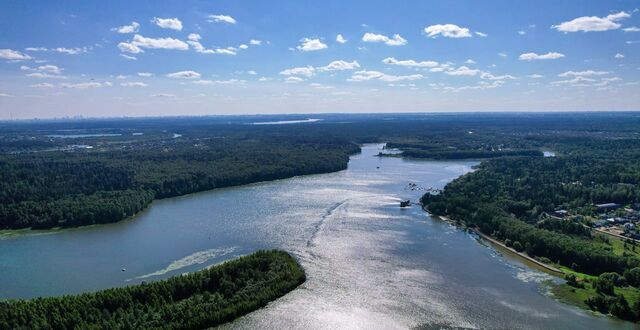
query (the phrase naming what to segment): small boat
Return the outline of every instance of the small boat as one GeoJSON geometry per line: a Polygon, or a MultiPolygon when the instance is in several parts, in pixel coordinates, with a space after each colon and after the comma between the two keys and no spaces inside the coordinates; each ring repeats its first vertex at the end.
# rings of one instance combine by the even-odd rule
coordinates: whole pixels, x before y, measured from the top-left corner
{"type": "Polygon", "coordinates": [[[407,207],[411,205],[411,204],[410,200],[404,200],[406,201],[401,201],[400,203],[400,207],[407,207]]]}

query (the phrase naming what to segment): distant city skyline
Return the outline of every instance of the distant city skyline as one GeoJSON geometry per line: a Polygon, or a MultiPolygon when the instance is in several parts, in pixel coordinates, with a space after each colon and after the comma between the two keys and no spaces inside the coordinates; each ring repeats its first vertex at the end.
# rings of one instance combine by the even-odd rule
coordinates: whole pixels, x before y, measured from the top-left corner
{"type": "Polygon", "coordinates": [[[117,117],[361,112],[592,111],[619,111],[640,110],[640,4],[635,1],[488,1],[428,2],[356,1],[350,2],[248,1],[88,2],[78,1],[44,2],[3,1],[0,10],[0,119],[82,117],[117,117]]]}

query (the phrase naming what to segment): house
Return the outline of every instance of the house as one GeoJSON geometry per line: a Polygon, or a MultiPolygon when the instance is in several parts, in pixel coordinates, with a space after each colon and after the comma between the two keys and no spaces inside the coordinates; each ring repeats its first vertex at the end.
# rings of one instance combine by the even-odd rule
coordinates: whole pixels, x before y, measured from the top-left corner
{"type": "Polygon", "coordinates": [[[568,211],[566,210],[560,209],[562,210],[557,210],[552,212],[552,215],[556,217],[563,218],[567,216],[568,215],[568,211]]]}
{"type": "Polygon", "coordinates": [[[615,203],[605,203],[601,204],[597,204],[595,205],[598,211],[608,211],[617,209],[622,205],[615,203]]]}

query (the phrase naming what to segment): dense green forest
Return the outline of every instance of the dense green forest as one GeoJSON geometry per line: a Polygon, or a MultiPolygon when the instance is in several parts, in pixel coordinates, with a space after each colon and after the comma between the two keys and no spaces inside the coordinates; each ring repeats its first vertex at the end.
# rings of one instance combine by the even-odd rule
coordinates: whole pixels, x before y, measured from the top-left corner
{"type": "Polygon", "coordinates": [[[155,282],[77,295],[23,300],[0,301],[0,329],[200,329],[215,326],[226,322],[257,309],[292,290],[305,281],[304,271],[289,254],[279,251],[258,251],[258,252],[200,271],[155,282]]]}
{"type": "Polygon", "coordinates": [[[479,230],[533,257],[564,266],[569,270],[598,277],[584,276],[580,279],[592,278],[591,283],[571,281],[588,297],[584,303],[590,308],[631,320],[640,320],[640,302],[628,303],[623,294],[614,292],[613,288],[638,287],[638,281],[624,279],[639,271],[640,260],[634,252],[617,253],[606,240],[592,234],[588,223],[551,218],[546,214],[558,209],[570,209],[587,216],[595,214],[594,204],[614,202],[623,205],[633,205],[640,200],[640,138],[585,137],[577,139],[556,133],[556,139],[543,138],[559,155],[555,157],[535,157],[527,156],[495,158],[482,162],[474,172],[465,175],[448,184],[441,194],[425,194],[421,201],[433,213],[447,216],[479,230]],[[582,289],[588,284],[590,293],[582,289]]]}
{"type": "Polygon", "coordinates": [[[302,175],[338,171],[346,168],[349,155],[359,150],[358,146],[345,140],[325,139],[290,141],[281,138],[259,137],[258,138],[186,139],[182,141],[162,140],[152,143],[145,141],[124,148],[109,146],[97,150],[28,152],[0,155],[0,228],[40,228],[67,227],[114,222],[133,215],[147,207],[153,199],[170,197],[217,188],[302,175]]]}

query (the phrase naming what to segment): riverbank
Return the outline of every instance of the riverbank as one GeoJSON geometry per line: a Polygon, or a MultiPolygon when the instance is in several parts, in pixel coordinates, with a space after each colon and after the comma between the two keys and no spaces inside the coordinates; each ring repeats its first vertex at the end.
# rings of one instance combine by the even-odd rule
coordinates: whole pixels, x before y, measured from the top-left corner
{"type": "Polygon", "coordinates": [[[0,328],[5,329],[30,328],[204,328],[217,326],[258,309],[291,291],[307,280],[304,270],[292,256],[282,251],[260,251],[195,272],[155,282],[76,295],[25,300],[12,300],[0,302],[0,328]]]}
{"type": "Polygon", "coordinates": [[[485,240],[494,245],[498,246],[502,249],[506,250],[512,254],[517,256],[540,267],[556,276],[561,277],[565,275],[565,272],[557,268],[542,262],[524,253],[518,251],[512,248],[507,246],[503,243],[485,234],[474,228],[467,227],[467,226],[461,223],[455,221],[445,216],[432,214],[425,205],[421,205],[423,210],[433,217],[440,219],[455,226],[468,230],[479,236],[480,238],[485,240]]]}

